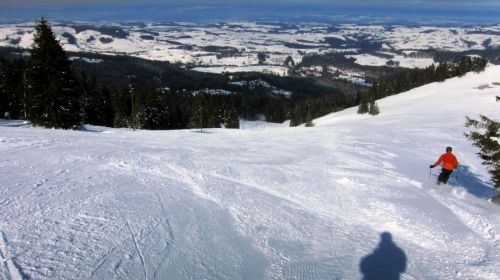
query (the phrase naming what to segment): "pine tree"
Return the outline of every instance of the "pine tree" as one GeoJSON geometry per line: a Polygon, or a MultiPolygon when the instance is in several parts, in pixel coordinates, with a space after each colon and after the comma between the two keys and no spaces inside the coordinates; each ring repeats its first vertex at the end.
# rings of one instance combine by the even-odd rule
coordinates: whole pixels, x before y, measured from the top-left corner
{"type": "Polygon", "coordinates": [[[0,117],[3,117],[7,114],[10,118],[19,119],[25,118],[25,98],[26,86],[25,81],[26,63],[22,60],[16,60],[12,62],[8,62],[1,58],[0,59],[0,117]]]}
{"type": "Polygon", "coordinates": [[[266,60],[268,56],[267,54],[263,52],[259,52],[257,55],[258,63],[259,65],[264,64],[264,63],[266,60]]]}
{"type": "Polygon", "coordinates": [[[239,117],[233,107],[229,109],[225,109],[224,112],[224,127],[227,128],[234,128],[238,129],[239,127],[239,117]]]}
{"type": "MultiPolygon", "coordinates": [[[[499,133],[500,126],[500,122],[490,119],[482,114],[479,121],[466,117],[466,127],[473,127],[484,132],[473,131],[464,135],[475,143],[473,145],[480,149],[479,155],[483,161],[483,164],[489,166],[489,171],[496,189],[500,189],[500,131],[499,133]]],[[[499,100],[497,96],[497,101],[499,100]]]]}
{"type": "Polygon", "coordinates": [[[30,66],[27,73],[28,77],[29,89],[28,118],[33,124],[46,127],[75,128],[80,124],[80,114],[76,79],[74,77],[70,68],[70,62],[51,29],[50,25],[42,17],[36,28],[31,53],[30,66]]]}
{"type": "Polygon", "coordinates": [[[369,107],[368,102],[366,95],[365,95],[361,97],[361,101],[358,107],[358,114],[364,114],[368,112],[369,111],[369,107]]]}
{"type": "Polygon", "coordinates": [[[291,66],[291,67],[295,66],[295,63],[292,57],[290,55],[285,59],[284,64],[286,66],[291,66]]]}
{"type": "Polygon", "coordinates": [[[441,63],[435,68],[435,79],[438,81],[443,81],[448,78],[449,78],[449,67],[447,63],[445,62],[441,63]]]}
{"type": "Polygon", "coordinates": [[[373,116],[376,115],[378,115],[380,112],[379,108],[376,102],[374,101],[376,100],[374,100],[370,102],[369,110],[368,113],[373,116]]]}
{"type": "Polygon", "coordinates": [[[7,77],[8,69],[8,65],[6,61],[2,58],[0,58],[0,118],[2,118],[7,115],[10,109],[9,108],[9,99],[8,92],[9,94],[8,83],[8,75],[7,77]]]}
{"type": "Polygon", "coordinates": [[[313,119],[308,119],[310,120],[306,120],[305,125],[305,127],[314,127],[315,125],[313,121],[311,120],[313,119]]]}
{"type": "Polygon", "coordinates": [[[123,86],[122,88],[112,90],[111,95],[111,99],[114,116],[113,123],[113,127],[128,127],[129,119],[130,114],[131,116],[131,102],[130,93],[128,88],[123,86]]]}
{"type": "Polygon", "coordinates": [[[299,125],[302,121],[300,117],[301,117],[300,108],[298,105],[296,105],[292,108],[294,109],[291,111],[290,121],[290,125],[291,127],[299,125]]]}
{"type": "Polygon", "coordinates": [[[111,101],[111,95],[109,91],[106,87],[100,88],[98,87],[94,77],[88,78],[85,73],[82,73],[82,77],[78,80],[80,81],[79,90],[81,92],[80,101],[82,122],[90,124],[112,127],[113,123],[114,114],[111,101]]]}
{"type": "Polygon", "coordinates": [[[98,94],[95,79],[90,79],[87,77],[84,71],[79,81],[79,89],[82,94],[79,99],[80,103],[82,122],[95,125],[102,125],[99,121],[99,114],[102,112],[98,105],[98,94]]]}
{"type": "Polygon", "coordinates": [[[189,127],[192,128],[200,129],[200,132],[203,132],[203,128],[209,127],[207,125],[208,112],[207,107],[207,96],[202,92],[198,94],[195,97],[192,107],[192,111],[191,116],[189,122],[189,127]]]}
{"type": "Polygon", "coordinates": [[[305,119],[305,127],[314,127],[313,118],[311,112],[311,104],[309,103],[307,103],[307,113],[305,119]]]}
{"type": "Polygon", "coordinates": [[[101,114],[100,115],[100,124],[108,127],[112,127],[113,126],[114,114],[111,97],[111,92],[105,87],[103,87],[100,92],[101,101],[102,101],[100,109],[102,110],[101,114]]]}

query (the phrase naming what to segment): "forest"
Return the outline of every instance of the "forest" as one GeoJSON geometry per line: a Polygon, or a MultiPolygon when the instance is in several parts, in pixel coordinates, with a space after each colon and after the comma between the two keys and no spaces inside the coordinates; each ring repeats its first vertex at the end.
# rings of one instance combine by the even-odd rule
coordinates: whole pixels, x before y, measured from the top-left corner
{"type": "MultiPolygon", "coordinates": [[[[486,66],[487,60],[483,58],[464,56],[449,62],[443,62],[424,69],[408,69],[384,67],[373,69],[373,84],[371,88],[341,80],[329,81],[327,77],[305,77],[293,71],[286,77],[262,73],[234,73],[215,74],[191,71],[183,65],[119,55],[114,56],[91,53],[68,53],[63,50],[47,22],[43,18],[36,26],[33,49],[0,48],[0,112],[4,118],[27,119],[37,126],[78,129],[82,123],[112,127],[127,127],[136,129],[171,129],[219,127],[238,128],[240,119],[253,120],[264,117],[266,121],[280,123],[290,119],[290,126],[305,124],[311,127],[313,119],[349,107],[368,104],[368,109],[377,99],[404,91],[423,84],[461,75],[469,71],[479,71],[486,66]]],[[[299,65],[307,65],[321,61],[327,64],[354,64],[350,60],[333,54],[325,56],[307,56],[299,65]]]]}

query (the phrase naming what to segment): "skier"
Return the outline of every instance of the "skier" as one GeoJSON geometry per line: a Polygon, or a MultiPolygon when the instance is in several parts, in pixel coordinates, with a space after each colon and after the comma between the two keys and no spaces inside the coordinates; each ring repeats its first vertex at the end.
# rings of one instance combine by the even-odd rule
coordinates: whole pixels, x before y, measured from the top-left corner
{"type": "Polygon", "coordinates": [[[451,146],[446,148],[446,153],[441,155],[439,159],[433,165],[429,165],[431,169],[443,163],[442,170],[441,174],[438,177],[437,185],[438,183],[438,185],[442,183],[446,184],[453,170],[458,168],[458,162],[456,157],[452,154],[452,150],[451,146]]]}

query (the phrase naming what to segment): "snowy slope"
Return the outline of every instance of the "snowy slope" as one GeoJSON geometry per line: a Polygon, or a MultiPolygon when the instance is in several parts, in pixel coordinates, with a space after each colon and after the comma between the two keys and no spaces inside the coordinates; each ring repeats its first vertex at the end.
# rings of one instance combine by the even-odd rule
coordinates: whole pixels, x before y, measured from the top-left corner
{"type": "Polygon", "coordinates": [[[500,94],[500,66],[493,66],[484,72],[429,85],[378,101],[382,113],[374,117],[356,114],[356,107],[315,120],[314,128],[261,127],[257,129],[232,130],[214,129],[204,133],[189,131],[135,131],[89,127],[87,132],[54,130],[22,127],[22,123],[1,122],[0,131],[0,249],[2,278],[65,279],[361,279],[360,263],[368,255],[381,253],[387,259],[407,265],[401,279],[498,279],[500,275],[500,208],[486,200],[493,194],[486,172],[475,155],[475,150],[463,136],[465,115],[474,117],[481,113],[500,119],[499,105],[494,97],[500,94]],[[448,144],[452,146],[462,165],[448,186],[434,186],[437,168],[429,180],[428,165],[434,162],[448,144]],[[390,232],[394,244],[404,252],[405,258],[384,246],[378,248],[381,232],[390,232]]]}

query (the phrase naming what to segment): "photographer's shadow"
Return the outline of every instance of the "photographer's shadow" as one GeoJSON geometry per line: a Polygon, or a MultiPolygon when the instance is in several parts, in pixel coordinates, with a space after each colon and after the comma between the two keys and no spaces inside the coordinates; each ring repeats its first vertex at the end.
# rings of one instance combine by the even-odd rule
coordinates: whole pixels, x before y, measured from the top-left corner
{"type": "Polygon", "coordinates": [[[399,280],[401,273],[405,272],[407,259],[403,250],[401,249],[393,242],[391,234],[388,232],[381,233],[381,240],[377,248],[373,252],[362,259],[360,263],[360,270],[363,275],[363,280],[399,280]]]}

